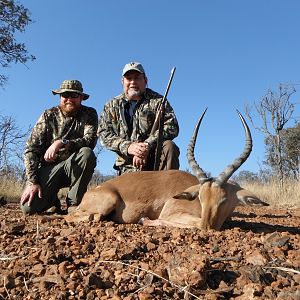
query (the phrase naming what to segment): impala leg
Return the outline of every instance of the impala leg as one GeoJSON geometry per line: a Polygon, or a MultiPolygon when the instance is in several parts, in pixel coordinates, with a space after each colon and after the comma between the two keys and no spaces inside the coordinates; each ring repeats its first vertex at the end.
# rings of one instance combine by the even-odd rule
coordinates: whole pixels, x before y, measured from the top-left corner
{"type": "Polygon", "coordinates": [[[65,220],[68,222],[80,222],[89,221],[93,220],[93,214],[92,214],[88,212],[77,210],[79,211],[75,211],[70,214],[65,216],[65,220]]]}
{"type": "Polygon", "coordinates": [[[201,206],[199,201],[193,201],[182,199],[176,199],[172,198],[166,202],[157,220],[146,220],[142,223],[145,225],[152,226],[170,226],[182,228],[191,228],[196,227],[201,228],[201,206]]]}
{"type": "Polygon", "coordinates": [[[77,209],[65,217],[66,221],[69,222],[92,221],[100,221],[105,219],[105,217],[115,210],[120,200],[119,196],[113,192],[102,189],[101,192],[96,189],[89,191],[85,194],[81,204],[79,205],[77,209]]]}
{"type": "Polygon", "coordinates": [[[145,226],[165,226],[169,227],[186,228],[191,228],[195,227],[194,225],[186,224],[178,222],[176,222],[160,219],[151,220],[147,218],[142,218],[141,220],[140,218],[139,224],[141,224],[145,226]]]}
{"type": "Polygon", "coordinates": [[[144,218],[140,219],[139,224],[141,224],[147,226],[169,226],[181,228],[195,228],[193,227],[201,228],[201,219],[190,215],[182,216],[182,215],[179,217],[174,216],[174,221],[171,217],[167,220],[161,219],[150,220],[149,218],[144,218]]]}

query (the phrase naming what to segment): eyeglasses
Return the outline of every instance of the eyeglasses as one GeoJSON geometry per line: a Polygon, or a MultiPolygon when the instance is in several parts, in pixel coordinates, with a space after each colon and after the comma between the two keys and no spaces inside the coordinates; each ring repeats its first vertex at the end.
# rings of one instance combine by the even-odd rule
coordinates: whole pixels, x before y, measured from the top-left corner
{"type": "Polygon", "coordinates": [[[73,92],[63,92],[65,93],[61,93],[61,96],[65,98],[77,98],[81,95],[79,93],[73,92]]]}

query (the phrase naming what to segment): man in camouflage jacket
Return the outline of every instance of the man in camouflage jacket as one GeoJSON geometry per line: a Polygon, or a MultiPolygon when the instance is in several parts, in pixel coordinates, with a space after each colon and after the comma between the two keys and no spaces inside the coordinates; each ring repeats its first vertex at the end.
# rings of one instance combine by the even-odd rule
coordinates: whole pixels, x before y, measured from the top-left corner
{"type": "Polygon", "coordinates": [[[96,158],[93,150],[97,141],[97,133],[98,117],[95,109],[81,104],[82,100],[88,99],[89,95],[83,92],[82,83],[77,80],[65,80],[57,90],[53,90],[51,93],[60,95],[60,103],[58,106],[45,110],[40,117],[34,127],[25,147],[24,160],[26,172],[26,186],[21,197],[21,209],[25,214],[45,211],[51,207],[55,207],[60,211],[60,202],[57,197],[58,191],[64,187],[69,187],[69,191],[66,199],[69,212],[80,203],[96,166],[96,158]]]}
{"type": "MultiPolygon", "coordinates": [[[[109,101],[105,106],[99,121],[98,133],[101,143],[107,148],[115,152],[117,156],[114,168],[118,170],[119,174],[142,170],[154,170],[155,151],[158,134],[158,130],[151,134],[151,130],[163,96],[145,86],[147,86],[147,78],[143,66],[137,62],[133,62],[125,65],[122,76],[123,93],[109,101]]],[[[163,128],[163,140],[162,153],[160,159],[159,170],[179,169],[179,149],[172,140],[178,136],[179,128],[177,120],[173,110],[168,100],[166,103],[164,123],[163,128]]]]}

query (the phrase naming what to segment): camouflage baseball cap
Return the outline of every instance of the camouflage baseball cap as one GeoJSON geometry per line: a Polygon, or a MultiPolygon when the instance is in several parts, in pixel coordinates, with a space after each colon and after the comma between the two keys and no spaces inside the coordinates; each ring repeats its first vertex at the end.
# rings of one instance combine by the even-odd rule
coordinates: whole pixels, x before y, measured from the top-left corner
{"type": "Polygon", "coordinates": [[[89,98],[89,95],[83,92],[83,88],[81,82],[78,80],[64,80],[60,86],[60,88],[58,89],[52,90],[53,95],[65,93],[63,92],[75,92],[79,94],[83,95],[83,100],[85,100],[89,98]]]}
{"type": "Polygon", "coordinates": [[[125,65],[123,69],[122,76],[124,76],[127,72],[132,70],[137,71],[141,73],[145,74],[144,68],[143,68],[142,64],[141,64],[138,62],[130,62],[125,65]]]}

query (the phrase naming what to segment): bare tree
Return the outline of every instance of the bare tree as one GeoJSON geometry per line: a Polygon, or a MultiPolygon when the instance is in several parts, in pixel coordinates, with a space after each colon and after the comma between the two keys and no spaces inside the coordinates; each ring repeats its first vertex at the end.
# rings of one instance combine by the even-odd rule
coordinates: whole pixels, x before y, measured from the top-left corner
{"type": "Polygon", "coordinates": [[[275,92],[269,89],[266,94],[262,97],[258,103],[254,102],[255,110],[262,122],[262,125],[258,126],[253,120],[251,112],[252,108],[247,104],[245,108],[247,117],[249,118],[254,128],[262,132],[265,136],[265,143],[270,145],[273,150],[274,156],[272,156],[272,165],[275,169],[275,173],[279,178],[282,185],[284,179],[283,162],[283,152],[282,135],[284,127],[291,118],[294,111],[294,103],[290,102],[291,95],[297,92],[293,85],[284,84],[280,84],[278,88],[278,92],[275,92]]]}
{"type": "MultiPolygon", "coordinates": [[[[36,58],[34,56],[29,54],[26,48],[24,43],[20,43],[16,41],[15,34],[17,32],[24,32],[27,25],[32,22],[29,10],[14,0],[0,0],[0,65],[3,69],[7,67],[12,63],[20,63],[25,64],[29,60],[33,60],[36,58]]],[[[6,83],[8,78],[4,74],[0,74],[0,86],[2,86],[6,83]]]]}
{"type": "Polygon", "coordinates": [[[17,126],[15,119],[11,116],[4,116],[0,115],[0,171],[3,175],[3,173],[9,173],[9,170],[13,169],[20,163],[22,159],[22,155],[25,139],[29,132],[29,128],[25,133],[17,126]]]}

